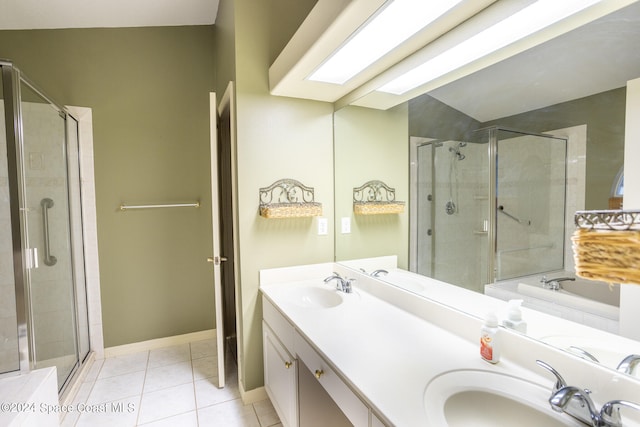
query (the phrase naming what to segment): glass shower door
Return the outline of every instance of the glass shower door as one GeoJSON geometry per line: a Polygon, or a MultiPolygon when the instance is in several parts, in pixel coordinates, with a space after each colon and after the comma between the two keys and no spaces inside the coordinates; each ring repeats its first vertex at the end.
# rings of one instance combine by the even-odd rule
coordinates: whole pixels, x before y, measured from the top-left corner
{"type": "Polygon", "coordinates": [[[417,204],[416,215],[416,233],[417,237],[415,271],[421,274],[481,293],[487,280],[488,224],[489,213],[488,202],[489,183],[487,177],[488,167],[487,144],[481,144],[454,140],[442,141],[433,141],[417,146],[416,196],[412,201],[417,204]]]}
{"type": "Polygon", "coordinates": [[[566,140],[549,136],[533,134],[501,129],[497,129],[496,142],[496,232],[495,269],[496,281],[563,269],[564,261],[566,162],[566,140]]]}
{"type": "Polygon", "coordinates": [[[67,171],[66,130],[65,115],[25,83],[21,81],[22,141],[20,152],[22,163],[22,194],[21,207],[23,214],[23,244],[26,249],[27,280],[30,305],[31,357],[34,368],[57,366],[58,386],[62,387],[78,363],[77,330],[75,311],[74,273],[72,261],[69,189],[67,171]]]}

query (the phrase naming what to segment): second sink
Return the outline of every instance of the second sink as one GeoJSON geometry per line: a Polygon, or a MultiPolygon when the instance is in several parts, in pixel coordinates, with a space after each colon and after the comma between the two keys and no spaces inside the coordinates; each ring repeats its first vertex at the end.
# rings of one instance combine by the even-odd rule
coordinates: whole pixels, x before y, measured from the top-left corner
{"type": "Polygon", "coordinates": [[[446,425],[452,427],[474,426],[478,427],[515,426],[544,426],[548,427],[565,426],[585,426],[577,421],[557,413],[551,409],[548,402],[549,390],[539,385],[513,376],[481,370],[460,370],[448,372],[437,377],[429,383],[425,391],[424,398],[425,411],[430,425],[446,425]]]}

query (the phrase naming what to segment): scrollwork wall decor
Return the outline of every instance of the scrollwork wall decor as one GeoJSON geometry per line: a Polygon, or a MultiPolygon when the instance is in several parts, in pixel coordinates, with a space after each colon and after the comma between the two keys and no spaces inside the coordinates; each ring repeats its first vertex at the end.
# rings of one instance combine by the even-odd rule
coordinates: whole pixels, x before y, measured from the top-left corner
{"type": "Polygon", "coordinates": [[[266,187],[259,189],[259,214],[266,218],[289,218],[318,216],[322,215],[322,204],[315,202],[314,192],[314,188],[306,186],[296,180],[290,179],[281,179],[266,187]]]}
{"type": "Polygon", "coordinates": [[[373,180],[367,182],[361,186],[353,189],[353,193],[354,213],[360,215],[389,214],[398,214],[404,212],[405,202],[395,201],[395,189],[391,187],[379,180],[373,180]]]}

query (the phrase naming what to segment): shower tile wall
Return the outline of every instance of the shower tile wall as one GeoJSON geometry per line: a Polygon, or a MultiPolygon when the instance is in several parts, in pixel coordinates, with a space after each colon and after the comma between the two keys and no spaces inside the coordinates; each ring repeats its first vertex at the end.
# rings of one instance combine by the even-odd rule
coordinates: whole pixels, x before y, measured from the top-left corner
{"type": "Polygon", "coordinates": [[[0,197],[0,318],[0,373],[19,369],[19,363],[16,308],[12,247],[12,242],[10,218],[8,181],[6,139],[4,108],[4,103],[0,98],[0,160],[0,197]]]}

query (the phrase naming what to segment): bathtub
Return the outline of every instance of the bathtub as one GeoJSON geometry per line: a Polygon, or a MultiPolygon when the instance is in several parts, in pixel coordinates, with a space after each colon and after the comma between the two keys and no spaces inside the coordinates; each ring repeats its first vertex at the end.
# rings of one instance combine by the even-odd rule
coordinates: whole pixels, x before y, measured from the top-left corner
{"type": "Polygon", "coordinates": [[[557,291],[543,288],[541,282],[542,274],[532,275],[494,283],[485,286],[485,294],[505,300],[518,298],[523,300],[523,306],[528,307],[610,332],[617,333],[619,313],[620,289],[619,285],[610,285],[606,283],[577,278],[573,273],[564,271],[558,271],[545,274],[547,280],[555,278],[568,277],[574,277],[576,281],[567,281],[561,282],[562,289],[557,291]]]}
{"type": "Polygon", "coordinates": [[[23,374],[12,373],[3,375],[0,379],[0,401],[3,405],[0,411],[0,425],[11,427],[29,426],[48,427],[59,426],[59,410],[55,410],[59,405],[56,367],[51,367],[31,371],[23,374]]]}

